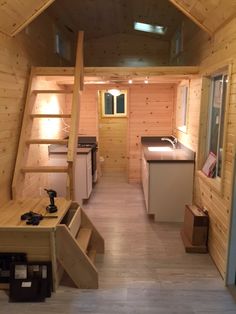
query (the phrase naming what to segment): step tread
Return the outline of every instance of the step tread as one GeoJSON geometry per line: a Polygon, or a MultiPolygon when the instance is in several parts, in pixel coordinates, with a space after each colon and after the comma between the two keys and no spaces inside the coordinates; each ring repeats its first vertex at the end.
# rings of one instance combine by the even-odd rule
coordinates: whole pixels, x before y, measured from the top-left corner
{"type": "Polygon", "coordinates": [[[92,262],[93,263],[95,263],[96,254],[96,250],[94,249],[90,249],[92,250],[89,250],[88,254],[87,254],[89,258],[92,262]]]}
{"type": "Polygon", "coordinates": [[[31,118],[71,118],[71,114],[31,114],[31,116],[30,114],[31,118]]]}
{"type": "Polygon", "coordinates": [[[31,139],[26,141],[26,144],[60,144],[64,145],[68,143],[68,140],[62,139],[31,139]]]}
{"type": "Polygon", "coordinates": [[[83,251],[86,252],[86,251],[88,247],[89,242],[92,234],[92,230],[88,228],[80,228],[80,229],[76,238],[77,238],[77,242],[83,251]]]}
{"type": "Polygon", "coordinates": [[[74,92],[71,90],[33,90],[32,92],[36,94],[71,94],[74,92]]]}
{"type": "Polygon", "coordinates": [[[24,167],[20,170],[24,173],[64,173],[68,172],[68,167],[66,166],[26,166],[28,167],[24,167]]]}

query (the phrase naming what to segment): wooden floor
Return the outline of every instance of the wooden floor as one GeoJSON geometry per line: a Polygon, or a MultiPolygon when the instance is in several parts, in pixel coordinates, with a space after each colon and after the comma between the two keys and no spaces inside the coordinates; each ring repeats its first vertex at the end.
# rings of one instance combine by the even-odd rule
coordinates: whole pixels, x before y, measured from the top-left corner
{"type": "Polygon", "coordinates": [[[69,314],[74,313],[83,314],[87,313],[96,314],[121,314],[125,313],[140,314],[150,313],[157,314],[170,314],[174,313],[189,314],[193,313],[214,314],[236,313],[236,304],[224,284],[210,257],[206,255],[193,255],[185,253],[180,237],[178,224],[155,223],[146,216],[142,191],[140,185],[128,185],[123,177],[103,177],[96,186],[90,200],[84,207],[106,240],[106,249],[104,257],[98,256],[97,261],[100,278],[100,290],[78,290],[74,288],[62,286],[53,296],[44,303],[34,304],[10,304],[6,295],[1,291],[0,296],[0,313],[13,314],[37,314],[41,313],[48,314],[69,314]]]}

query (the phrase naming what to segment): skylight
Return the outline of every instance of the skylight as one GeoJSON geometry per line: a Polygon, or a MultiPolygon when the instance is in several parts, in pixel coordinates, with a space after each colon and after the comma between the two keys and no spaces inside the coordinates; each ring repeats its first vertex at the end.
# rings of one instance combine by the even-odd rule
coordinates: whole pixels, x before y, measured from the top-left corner
{"type": "Polygon", "coordinates": [[[160,35],[164,35],[166,33],[167,29],[167,27],[162,26],[158,25],[146,24],[147,23],[134,22],[134,29],[140,31],[151,33],[159,34],[160,35]]]}

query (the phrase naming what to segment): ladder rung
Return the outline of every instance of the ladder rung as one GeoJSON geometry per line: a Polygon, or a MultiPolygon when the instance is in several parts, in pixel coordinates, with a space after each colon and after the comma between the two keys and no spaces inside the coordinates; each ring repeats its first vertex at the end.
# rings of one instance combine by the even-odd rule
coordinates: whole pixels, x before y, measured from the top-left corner
{"type": "Polygon", "coordinates": [[[71,114],[31,114],[31,116],[30,114],[31,118],[71,118],[71,114]]]}
{"type": "Polygon", "coordinates": [[[28,166],[30,167],[25,167],[20,170],[24,173],[64,173],[68,172],[68,167],[66,166],[33,166],[28,166]]]}
{"type": "Polygon", "coordinates": [[[26,141],[26,144],[30,145],[31,144],[59,144],[64,145],[68,143],[68,140],[56,139],[31,139],[26,141]]]}
{"type": "Polygon", "coordinates": [[[79,245],[84,252],[86,252],[86,251],[88,247],[89,242],[92,234],[92,230],[87,228],[81,228],[78,233],[77,237],[77,241],[79,245]]]}
{"type": "Polygon", "coordinates": [[[33,90],[32,92],[36,94],[71,94],[74,92],[71,90],[33,90]]]}

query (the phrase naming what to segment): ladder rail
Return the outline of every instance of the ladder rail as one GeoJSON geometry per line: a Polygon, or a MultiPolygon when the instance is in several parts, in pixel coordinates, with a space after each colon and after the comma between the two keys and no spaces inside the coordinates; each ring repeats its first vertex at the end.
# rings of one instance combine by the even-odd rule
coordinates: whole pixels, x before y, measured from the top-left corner
{"type": "Polygon", "coordinates": [[[74,199],[74,188],[75,180],[74,176],[75,166],[76,152],[78,132],[79,127],[80,107],[80,93],[83,89],[83,83],[84,79],[83,74],[83,46],[84,32],[80,31],[78,34],[77,50],[76,55],[76,62],[74,76],[73,99],[72,98],[71,123],[70,132],[69,136],[68,151],[67,160],[68,164],[69,174],[67,182],[67,198],[74,199]]]}
{"type": "Polygon", "coordinates": [[[22,123],[20,137],[18,145],[18,150],[17,155],[14,172],[12,183],[12,199],[17,199],[18,195],[22,193],[21,189],[23,185],[24,176],[21,170],[22,163],[27,160],[28,152],[29,151],[25,150],[25,146],[24,144],[30,137],[31,131],[33,124],[33,122],[29,115],[31,112],[35,102],[37,95],[31,92],[34,88],[34,79],[35,75],[34,72],[34,68],[31,68],[30,76],[26,98],[26,104],[24,110],[22,123]],[[28,132],[26,131],[28,128],[28,132]],[[20,185],[20,181],[22,181],[21,183],[20,185]]]}

